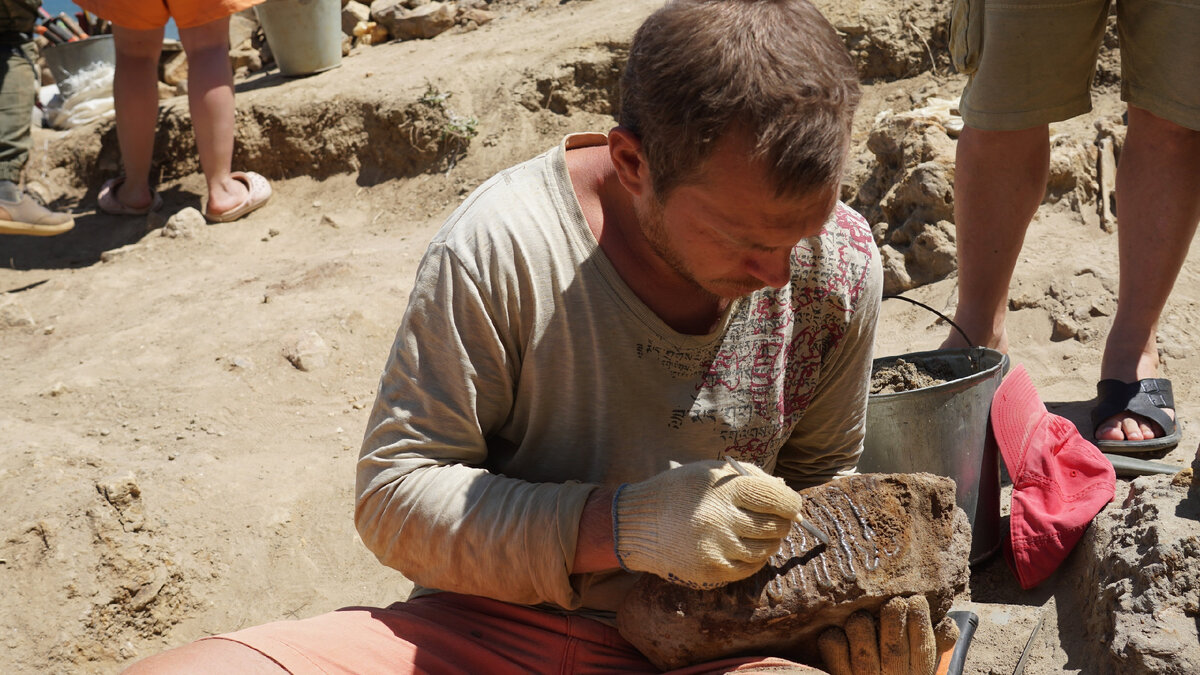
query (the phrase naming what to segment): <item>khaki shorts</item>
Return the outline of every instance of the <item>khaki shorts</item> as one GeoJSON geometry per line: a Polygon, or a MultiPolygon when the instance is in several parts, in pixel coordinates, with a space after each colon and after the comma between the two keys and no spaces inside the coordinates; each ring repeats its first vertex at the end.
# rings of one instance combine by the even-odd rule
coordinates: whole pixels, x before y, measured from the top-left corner
{"type": "MultiPolygon", "coordinates": [[[[970,76],[959,106],[966,125],[985,130],[1019,130],[1066,119],[1091,110],[1090,89],[1111,0],[954,0],[950,46],[955,68],[970,76]]],[[[1117,0],[1122,84],[1121,99],[1184,127],[1200,131],[1200,0],[1117,0]]]]}
{"type": "Polygon", "coordinates": [[[121,27],[138,30],[149,30],[163,27],[173,17],[178,28],[193,28],[223,18],[260,3],[264,0],[75,0],[79,6],[121,27]]]}

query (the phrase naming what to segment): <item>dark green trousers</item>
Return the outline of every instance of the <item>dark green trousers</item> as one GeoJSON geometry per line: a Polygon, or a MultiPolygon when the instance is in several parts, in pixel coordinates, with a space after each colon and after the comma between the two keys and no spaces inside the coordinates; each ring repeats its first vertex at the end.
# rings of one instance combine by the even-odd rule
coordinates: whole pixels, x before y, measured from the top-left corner
{"type": "Polygon", "coordinates": [[[36,48],[32,41],[16,45],[0,44],[0,179],[20,183],[21,171],[27,161],[32,144],[31,125],[32,111],[36,100],[38,80],[33,65],[36,55],[36,48]]]}

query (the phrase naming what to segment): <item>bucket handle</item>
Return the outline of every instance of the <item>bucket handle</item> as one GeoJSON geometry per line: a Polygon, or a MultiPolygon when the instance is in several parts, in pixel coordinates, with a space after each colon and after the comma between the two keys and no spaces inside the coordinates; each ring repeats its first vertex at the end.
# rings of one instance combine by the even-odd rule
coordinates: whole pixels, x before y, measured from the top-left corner
{"type": "Polygon", "coordinates": [[[899,294],[894,294],[890,295],[884,294],[881,299],[900,299],[925,309],[931,312],[951,325],[963,338],[967,343],[969,348],[978,347],[969,337],[962,328],[949,318],[937,310],[925,304],[899,294]]]}
{"type": "Polygon", "coordinates": [[[968,357],[969,360],[974,367],[978,367],[977,356],[978,347],[969,337],[964,330],[948,317],[939,311],[930,306],[899,294],[885,295],[881,299],[899,299],[928,310],[951,325],[963,338],[967,343],[970,350],[968,357]]]}

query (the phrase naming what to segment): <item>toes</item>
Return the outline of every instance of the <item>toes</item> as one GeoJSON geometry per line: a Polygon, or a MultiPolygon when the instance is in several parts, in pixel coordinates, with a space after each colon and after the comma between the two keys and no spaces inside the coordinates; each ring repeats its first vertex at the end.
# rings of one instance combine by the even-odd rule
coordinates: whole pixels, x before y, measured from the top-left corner
{"type": "MultiPolygon", "coordinates": [[[[1158,425],[1140,416],[1123,414],[1111,417],[1096,428],[1095,435],[1096,440],[1104,440],[1119,441],[1124,440],[1137,441],[1154,439],[1162,435],[1158,425]]],[[[1174,417],[1174,410],[1167,409],[1168,414],[1174,417]]]]}
{"type": "Polygon", "coordinates": [[[1142,431],[1142,426],[1136,418],[1130,417],[1126,417],[1120,421],[1120,427],[1125,439],[1134,441],[1145,440],[1142,431]]]}
{"type": "Polygon", "coordinates": [[[1125,436],[1120,426],[1118,418],[1112,418],[1102,423],[1096,430],[1095,434],[1096,440],[1116,441],[1125,440],[1125,436]]]}

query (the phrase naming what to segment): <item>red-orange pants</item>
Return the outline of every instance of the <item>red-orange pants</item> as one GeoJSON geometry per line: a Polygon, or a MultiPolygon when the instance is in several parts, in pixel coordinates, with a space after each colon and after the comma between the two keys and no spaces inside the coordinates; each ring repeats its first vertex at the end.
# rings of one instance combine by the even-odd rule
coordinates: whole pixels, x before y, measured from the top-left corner
{"type": "Polygon", "coordinates": [[[190,28],[199,26],[249,8],[264,0],[75,0],[79,6],[119,26],[139,30],[148,30],[164,26],[172,17],[179,28],[190,28]]]}
{"type": "MultiPolygon", "coordinates": [[[[612,627],[584,617],[559,615],[483,598],[441,592],[382,608],[351,607],[299,621],[282,621],[204,639],[230,640],[259,651],[295,675],[349,673],[405,673],[517,675],[529,674],[650,673],[660,672],[612,627]]],[[[677,675],[697,675],[713,673],[817,673],[821,672],[777,658],[741,657],[673,671],[677,675]]]]}

